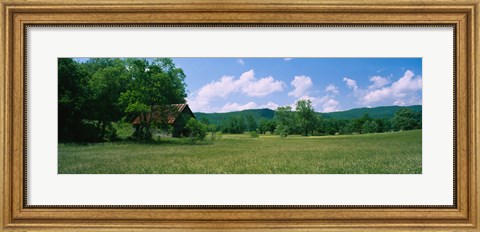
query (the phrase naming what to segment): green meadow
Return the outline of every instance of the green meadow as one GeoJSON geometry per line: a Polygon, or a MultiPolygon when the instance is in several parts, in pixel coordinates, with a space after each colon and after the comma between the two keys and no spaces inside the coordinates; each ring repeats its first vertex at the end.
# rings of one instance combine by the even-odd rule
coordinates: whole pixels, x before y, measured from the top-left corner
{"type": "Polygon", "coordinates": [[[219,139],[213,141],[209,140],[193,143],[187,139],[171,138],[163,138],[151,143],[123,142],[87,144],[58,144],[58,174],[65,174],[418,174],[422,173],[422,130],[417,130],[407,131],[370,134],[323,136],[290,136],[283,138],[277,135],[261,135],[257,138],[253,138],[248,134],[233,135],[225,134],[219,139]]]}

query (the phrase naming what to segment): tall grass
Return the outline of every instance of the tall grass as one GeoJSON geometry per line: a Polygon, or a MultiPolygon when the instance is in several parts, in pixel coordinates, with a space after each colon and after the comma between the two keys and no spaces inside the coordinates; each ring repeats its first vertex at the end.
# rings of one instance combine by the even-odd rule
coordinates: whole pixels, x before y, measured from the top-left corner
{"type": "Polygon", "coordinates": [[[58,173],[93,174],[221,174],[361,174],[397,174],[408,173],[413,174],[422,172],[422,130],[401,132],[376,134],[312,137],[292,136],[285,138],[273,135],[262,135],[258,138],[252,138],[249,134],[237,135],[224,134],[221,139],[194,144],[189,143],[182,139],[168,138],[162,138],[158,143],[142,144],[131,142],[80,145],[74,144],[58,144],[58,173]]]}

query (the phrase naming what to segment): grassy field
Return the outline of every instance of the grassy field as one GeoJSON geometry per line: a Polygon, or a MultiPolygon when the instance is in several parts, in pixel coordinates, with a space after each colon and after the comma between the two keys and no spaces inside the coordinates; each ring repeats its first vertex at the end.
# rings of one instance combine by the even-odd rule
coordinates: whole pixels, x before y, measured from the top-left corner
{"type": "Polygon", "coordinates": [[[422,173],[422,130],[411,131],[377,134],[324,136],[320,137],[308,137],[294,136],[283,138],[272,135],[262,135],[258,138],[252,138],[248,135],[225,135],[220,139],[213,142],[207,141],[201,144],[189,144],[185,139],[162,138],[160,142],[152,144],[140,144],[128,142],[80,145],[76,144],[59,144],[58,167],[58,174],[215,174],[336,174],[374,174],[378,173],[393,174],[409,173],[413,174],[422,173]]]}

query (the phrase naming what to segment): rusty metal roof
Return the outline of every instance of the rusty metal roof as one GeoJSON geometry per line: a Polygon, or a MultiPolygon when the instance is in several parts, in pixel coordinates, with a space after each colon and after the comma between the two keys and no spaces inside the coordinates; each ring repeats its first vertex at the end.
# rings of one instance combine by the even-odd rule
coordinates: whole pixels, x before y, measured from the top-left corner
{"type": "MultiPolygon", "coordinates": [[[[165,119],[166,119],[167,124],[173,124],[178,116],[179,116],[188,105],[184,103],[185,104],[175,104],[169,105],[173,108],[170,110],[164,110],[163,114],[167,114],[165,119]]],[[[151,118],[151,113],[147,113],[149,114],[143,115],[143,114],[138,116],[133,120],[132,124],[136,125],[140,124],[143,120],[141,119],[145,119],[145,121],[149,122],[151,118]],[[145,117],[147,118],[142,118],[145,117]]],[[[156,122],[161,120],[163,115],[162,114],[158,108],[160,107],[154,105],[153,118],[156,122]]]]}

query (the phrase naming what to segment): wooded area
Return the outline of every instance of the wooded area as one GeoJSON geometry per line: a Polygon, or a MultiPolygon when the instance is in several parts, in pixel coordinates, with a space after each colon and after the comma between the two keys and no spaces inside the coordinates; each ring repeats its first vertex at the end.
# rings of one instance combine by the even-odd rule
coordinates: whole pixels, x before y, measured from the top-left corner
{"type": "MultiPolygon", "coordinates": [[[[149,59],[129,58],[123,59],[113,58],[93,58],[82,61],[62,57],[58,61],[58,73],[59,93],[58,97],[59,113],[59,142],[96,142],[116,140],[116,131],[111,122],[121,121],[130,122],[137,116],[151,112],[155,106],[168,106],[172,104],[185,103],[186,94],[183,70],[176,67],[172,60],[167,58],[157,59],[149,59]]],[[[137,140],[147,140],[151,138],[151,128],[166,126],[162,124],[156,125],[154,121],[142,120],[139,132],[135,135],[137,140]]]]}
{"type": "MultiPolygon", "coordinates": [[[[215,125],[215,130],[225,133],[239,134],[254,131],[263,134],[277,134],[283,137],[294,134],[307,136],[311,135],[315,136],[322,135],[349,134],[381,133],[385,132],[411,130],[422,128],[422,112],[416,112],[409,108],[402,108],[396,111],[395,115],[390,118],[372,118],[367,112],[360,117],[351,119],[324,118],[321,113],[315,112],[311,102],[308,100],[301,100],[296,103],[295,109],[289,106],[278,107],[274,113],[274,117],[270,119],[261,118],[257,120],[251,113],[232,115],[222,119],[218,125],[215,125]]],[[[203,116],[199,120],[206,124],[210,123],[207,117],[203,116]]]]}

